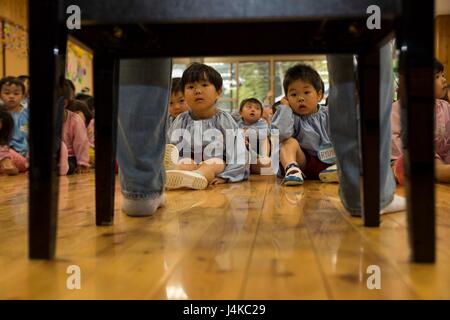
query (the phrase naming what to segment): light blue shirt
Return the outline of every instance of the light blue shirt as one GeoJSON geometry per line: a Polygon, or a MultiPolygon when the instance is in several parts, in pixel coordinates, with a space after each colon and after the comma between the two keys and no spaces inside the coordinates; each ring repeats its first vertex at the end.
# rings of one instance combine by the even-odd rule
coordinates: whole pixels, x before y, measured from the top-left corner
{"type": "Polygon", "coordinates": [[[294,113],[290,107],[285,105],[280,105],[273,118],[273,126],[279,129],[280,141],[281,142],[290,137],[295,138],[299,143],[302,149],[306,150],[310,155],[317,156],[321,146],[332,145],[330,137],[329,120],[329,111],[327,106],[318,106],[318,111],[312,114],[303,116],[294,113]]]}
{"type": "Polygon", "coordinates": [[[28,142],[28,137],[29,115],[29,108],[22,108],[22,110],[18,112],[10,112],[11,115],[14,121],[14,127],[11,141],[10,142],[10,146],[17,152],[24,156],[27,156],[29,151],[28,142]]]}
{"type": "Polygon", "coordinates": [[[201,119],[197,120],[193,118],[192,111],[187,111],[177,116],[168,131],[168,139],[169,143],[176,145],[182,157],[187,155],[197,157],[205,159],[212,158],[221,158],[226,162],[224,171],[217,176],[231,182],[242,181],[248,177],[249,171],[245,162],[245,150],[244,138],[235,121],[229,113],[219,110],[214,116],[208,119],[201,119]],[[185,135],[182,134],[185,129],[185,135]],[[206,155],[211,152],[210,156],[206,155]]]}

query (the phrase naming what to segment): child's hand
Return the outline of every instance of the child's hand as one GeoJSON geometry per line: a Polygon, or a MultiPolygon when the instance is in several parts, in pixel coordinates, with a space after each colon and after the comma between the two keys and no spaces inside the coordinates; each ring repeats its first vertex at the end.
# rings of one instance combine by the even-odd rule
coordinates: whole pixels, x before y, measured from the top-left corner
{"type": "Polygon", "coordinates": [[[284,96],[281,100],[281,104],[284,105],[285,105],[289,106],[289,102],[287,98],[285,97],[284,96]]]}
{"type": "Polygon", "coordinates": [[[216,185],[223,184],[227,182],[227,180],[217,177],[213,179],[210,183],[210,185],[216,185]]]}
{"type": "Polygon", "coordinates": [[[75,171],[77,173],[82,173],[80,174],[87,173],[89,172],[89,167],[82,165],[78,165],[75,171]]]}

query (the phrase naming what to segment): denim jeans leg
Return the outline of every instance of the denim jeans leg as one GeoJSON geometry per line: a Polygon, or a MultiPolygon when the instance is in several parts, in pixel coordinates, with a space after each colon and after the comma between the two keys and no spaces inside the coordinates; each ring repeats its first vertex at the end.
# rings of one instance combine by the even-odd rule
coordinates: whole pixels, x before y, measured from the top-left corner
{"type": "Polygon", "coordinates": [[[120,180],[122,193],[125,197],[135,199],[144,199],[163,192],[165,175],[163,161],[166,138],[166,123],[171,75],[171,59],[166,58],[162,59],[146,59],[120,60],[118,119],[118,130],[117,155],[120,171],[120,180]]]}
{"type": "MultiPolygon", "coordinates": [[[[339,169],[340,187],[340,196],[344,205],[351,214],[361,215],[360,188],[360,171],[361,165],[359,133],[359,123],[354,68],[352,55],[327,55],[330,84],[329,107],[330,113],[330,126],[331,136],[335,149],[339,169]]],[[[391,142],[390,115],[392,103],[392,94],[393,82],[391,60],[392,62],[390,44],[386,44],[380,51],[380,208],[384,207],[392,201],[395,191],[395,182],[390,165],[391,142]]]]}
{"type": "Polygon", "coordinates": [[[361,215],[360,190],[360,169],[361,165],[360,154],[359,131],[359,121],[358,116],[354,68],[352,55],[327,55],[329,75],[330,87],[329,99],[330,125],[331,138],[335,149],[337,161],[339,178],[340,183],[339,188],[340,197],[347,210],[352,214],[357,215],[361,215]]]}

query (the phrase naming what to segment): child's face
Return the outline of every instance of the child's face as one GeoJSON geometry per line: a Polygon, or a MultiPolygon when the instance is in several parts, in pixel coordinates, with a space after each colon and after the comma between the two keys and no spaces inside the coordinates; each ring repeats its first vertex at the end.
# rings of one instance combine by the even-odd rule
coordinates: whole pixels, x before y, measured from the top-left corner
{"type": "Polygon", "coordinates": [[[444,97],[446,94],[448,89],[447,86],[447,81],[443,72],[440,72],[435,74],[435,97],[436,99],[440,99],[444,97]]]}
{"type": "Polygon", "coordinates": [[[288,93],[287,97],[291,108],[296,114],[303,115],[308,115],[317,112],[317,107],[318,103],[322,100],[323,95],[322,91],[317,92],[311,83],[300,80],[296,80],[289,85],[288,89],[288,93]]]}
{"type": "Polygon", "coordinates": [[[251,124],[256,122],[260,119],[262,115],[262,111],[260,106],[258,104],[251,102],[247,102],[242,108],[241,112],[240,110],[240,115],[244,121],[248,124],[251,124]]]}
{"type": "Polygon", "coordinates": [[[187,103],[182,92],[176,92],[171,94],[169,104],[169,112],[171,116],[175,118],[176,117],[180,114],[186,111],[188,111],[189,108],[187,103]]]}
{"type": "Polygon", "coordinates": [[[220,96],[221,90],[217,91],[213,84],[211,82],[204,80],[186,84],[184,90],[184,95],[188,106],[194,111],[203,111],[213,107],[220,96]]]}
{"type": "Polygon", "coordinates": [[[22,102],[24,96],[21,87],[14,84],[4,84],[2,87],[0,94],[0,97],[3,101],[6,107],[9,111],[13,111],[19,107],[20,105],[21,100],[22,102]]]}

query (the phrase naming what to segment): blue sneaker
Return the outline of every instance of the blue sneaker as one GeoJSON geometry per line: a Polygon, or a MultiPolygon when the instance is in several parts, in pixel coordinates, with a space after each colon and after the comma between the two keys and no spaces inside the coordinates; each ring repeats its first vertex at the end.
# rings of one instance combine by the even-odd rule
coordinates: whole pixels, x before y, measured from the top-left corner
{"type": "Polygon", "coordinates": [[[337,172],[337,168],[336,164],[327,168],[319,173],[319,178],[322,182],[326,183],[339,182],[339,180],[337,172]]]}
{"type": "Polygon", "coordinates": [[[298,164],[294,163],[287,166],[285,171],[286,171],[285,177],[284,178],[282,182],[283,185],[289,186],[302,185],[304,182],[303,173],[299,167],[298,164]]]}

